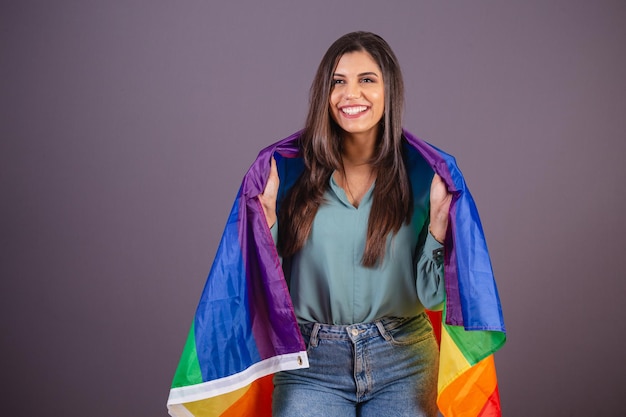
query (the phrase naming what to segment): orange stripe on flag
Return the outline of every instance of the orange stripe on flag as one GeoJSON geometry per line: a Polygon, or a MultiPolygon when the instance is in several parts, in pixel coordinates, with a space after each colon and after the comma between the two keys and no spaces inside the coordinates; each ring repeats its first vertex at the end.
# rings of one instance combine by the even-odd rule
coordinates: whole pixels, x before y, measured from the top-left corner
{"type": "Polygon", "coordinates": [[[493,355],[489,356],[467,370],[461,374],[456,378],[441,391],[439,392],[438,403],[440,410],[444,416],[464,417],[489,416],[500,416],[499,398],[497,390],[497,381],[494,362],[493,355]]]}
{"type": "Polygon", "coordinates": [[[272,411],[273,375],[268,375],[257,380],[251,384],[249,392],[245,396],[241,398],[219,417],[272,417],[272,411]]]}

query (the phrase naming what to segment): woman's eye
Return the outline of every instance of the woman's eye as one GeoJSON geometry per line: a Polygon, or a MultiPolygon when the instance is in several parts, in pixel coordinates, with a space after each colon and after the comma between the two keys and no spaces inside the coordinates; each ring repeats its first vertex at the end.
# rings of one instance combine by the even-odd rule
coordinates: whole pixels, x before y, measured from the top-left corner
{"type": "Polygon", "coordinates": [[[375,82],[370,78],[363,78],[361,81],[361,82],[366,83],[370,83],[375,82]]]}
{"type": "Polygon", "coordinates": [[[344,80],[340,79],[333,79],[333,82],[331,83],[336,84],[340,84],[344,83],[344,80]]]}

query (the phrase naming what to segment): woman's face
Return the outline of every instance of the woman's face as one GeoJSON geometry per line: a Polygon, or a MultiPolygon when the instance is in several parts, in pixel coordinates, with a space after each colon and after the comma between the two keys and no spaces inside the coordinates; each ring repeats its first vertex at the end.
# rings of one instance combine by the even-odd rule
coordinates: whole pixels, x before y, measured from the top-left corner
{"type": "Polygon", "coordinates": [[[375,139],[378,132],[378,125],[384,113],[384,86],[382,72],[369,53],[362,51],[358,51],[344,54],[340,59],[333,75],[332,87],[329,101],[332,118],[347,134],[363,136],[367,138],[375,139]]]}

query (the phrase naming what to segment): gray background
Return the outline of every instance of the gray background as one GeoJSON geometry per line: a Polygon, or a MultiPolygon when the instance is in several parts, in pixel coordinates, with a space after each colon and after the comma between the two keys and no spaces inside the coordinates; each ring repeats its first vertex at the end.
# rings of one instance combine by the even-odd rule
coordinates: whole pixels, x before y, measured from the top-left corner
{"type": "Polygon", "coordinates": [[[626,149],[626,4],[622,1],[317,1],[215,2],[187,1],[2,1],[0,8],[0,211],[1,219],[0,308],[2,416],[163,416],[170,383],[239,181],[260,149],[303,126],[309,85],[322,54],[336,37],[353,30],[371,30],[384,36],[396,51],[405,74],[407,101],[404,127],[456,156],[478,204],[491,252],[509,334],[508,343],[496,356],[504,416],[626,416],[623,299],[626,288],[624,157],[626,149]]]}

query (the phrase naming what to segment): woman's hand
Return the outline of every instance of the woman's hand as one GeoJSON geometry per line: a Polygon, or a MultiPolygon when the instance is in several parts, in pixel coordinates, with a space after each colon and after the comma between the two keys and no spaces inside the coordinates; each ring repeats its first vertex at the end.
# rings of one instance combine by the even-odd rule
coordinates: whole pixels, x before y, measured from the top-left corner
{"type": "Polygon", "coordinates": [[[448,192],[446,184],[438,174],[435,174],[431,183],[430,196],[430,232],[436,240],[442,243],[444,242],[448,225],[449,215],[449,210],[452,199],[452,194],[448,192]]]}
{"type": "Polygon", "coordinates": [[[274,225],[277,219],[276,208],[276,203],[279,184],[279,178],[275,159],[272,157],[270,162],[271,164],[269,177],[263,193],[258,196],[264,211],[265,216],[267,223],[270,228],[274,225]]]}

